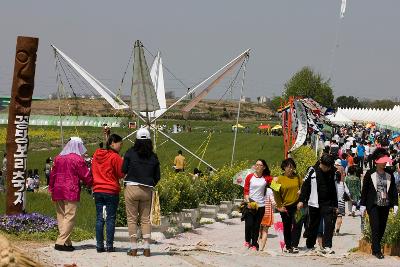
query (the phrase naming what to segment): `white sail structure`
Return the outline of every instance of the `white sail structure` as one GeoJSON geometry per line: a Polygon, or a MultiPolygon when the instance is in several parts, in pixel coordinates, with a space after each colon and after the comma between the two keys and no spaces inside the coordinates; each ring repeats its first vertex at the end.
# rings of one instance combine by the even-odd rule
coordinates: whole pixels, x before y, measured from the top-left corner
{"type": "MultiPolygon", "coordinates": [[[[157,97],[160,109],[149,113],[150,118],[160,117],[167,109],[165,94],[163,67],[162,60],[160,52],[158,52],[156,57],[155,58],[151,68],[150,73],[151,79],[153,83],[157,97]]],[[[142,116],[146,116],[146,112],[141,112],[142,116]]]]}
{"type": "Polygon", "coordinates": [[[346,7],[347,3],[346,3],[347,1],[346,0],[342,0],[341,4],[340,17],[342,19],[343,19],[346,11],[346,7]]]}
{"type": "Polygon", "coordinates": [[[99,81],[73,60],[60,50],[53,45],[51,45],[56,53],[69,63],[71,67],[77,71],[103,98],[109,103],[110,103],[113,108],[118,110],[125,109],[129,109],[129,105],[124,102],[115,94],[99,81]]]}

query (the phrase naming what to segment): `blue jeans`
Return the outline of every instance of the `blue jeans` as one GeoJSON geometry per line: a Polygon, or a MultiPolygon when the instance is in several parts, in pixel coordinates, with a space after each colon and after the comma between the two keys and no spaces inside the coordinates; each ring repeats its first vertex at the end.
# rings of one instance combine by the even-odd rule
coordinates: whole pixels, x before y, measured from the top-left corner
{"type": "Polygon", "coordinates": [[[96,237],[97,245],[96,243],[97,248],[104,248],[104,225],[106,222],[106,248],[112,248],[114,239],[115,228],[116,214],[118,207],[119,199],[119,195],[115,195],[106,193],[93,193],[94,197],[96,206],[96,237]],[[106,221],[104,220],[103,215],[103,206],[107,207],[106,208],[106,221]]]}

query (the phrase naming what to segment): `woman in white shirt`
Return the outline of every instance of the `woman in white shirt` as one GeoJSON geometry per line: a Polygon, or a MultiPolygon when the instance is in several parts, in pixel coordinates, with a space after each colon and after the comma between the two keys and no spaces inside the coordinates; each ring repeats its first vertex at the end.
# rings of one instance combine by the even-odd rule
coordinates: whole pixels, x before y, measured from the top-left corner
{"type": "Polygon", "coordinates": [[[256,251],[259,249],[258,239],[259,235],[260,226],[265,210],[265,198],[267,186],[271,183],[272,179],[270,175],[270,171],[264,159],[260,159],[256,161],[255,167],[256,171],[248,175],[245,180],[244,191],[244,200],[248,203],[248,212],[244,215],[245,225],[245,241],[244,246],[253,250],[256,251]],[[259,208],[252,209],[250,202],[255,202],[259,208]]]}

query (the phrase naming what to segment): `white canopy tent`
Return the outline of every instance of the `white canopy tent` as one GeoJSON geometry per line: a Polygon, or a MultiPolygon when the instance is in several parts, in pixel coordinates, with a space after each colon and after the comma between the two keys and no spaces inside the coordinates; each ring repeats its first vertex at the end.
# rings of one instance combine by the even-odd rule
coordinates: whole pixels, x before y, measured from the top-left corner
{"type": "Polygon", "coordinates": [[[335,115],[326,116],[333,124],[340,125],[348,125],[353,123],[352,120],[351,120],[339,110],[338,111],[335,115]]]}
{"type": "Polygon", "coordinates": [[[334,116],[329,118],[332,123],[340,125],[347,124],[354,122],[365,123],[374,123],[383,128],[394,130],[400,130],[400,106],[398,105],[391,109],[382,109],[360,108],[339,108],[334,116]]]}

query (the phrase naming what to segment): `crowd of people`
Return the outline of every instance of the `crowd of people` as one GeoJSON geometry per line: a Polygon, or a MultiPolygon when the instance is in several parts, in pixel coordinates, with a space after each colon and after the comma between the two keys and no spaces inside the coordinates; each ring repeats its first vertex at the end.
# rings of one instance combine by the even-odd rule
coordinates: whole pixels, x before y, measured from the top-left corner
{"type": "Polygon", "coordinates": [[[302,234],[306,241],[307,250],[317,250],[316,246],[318,242],[318,251],[327,254],[333,254],[333,235],[341,235],[340,230],[343,223],[343,216],[361,216],[361,231],[365,226],[365,217],[368,213],[371,235],[371,246],[373,255],[380,259],[384,258],[381,248],[381,241],[385,230],[390,209],[397,215],[398,209],[398,195],[400,191],[400,146],[391,140],[389,133],[382,133],[376,130],[359,127],[342,127],[337,129],[331,140],[325,140],[325,146],[314,166],[310,166],[305,177],[299,177],[296,173],[296,162],[289,157],[281,163],[282,175],[272,178],[267,163],[261,159],[255,163],[256,173],[247,175],[244,190],[244,205],[242,205],[243,220],[245,221],[245,241],[244,246],[253,250],[264,250],[266,238],[264,234],[273,223],[273,218],[270,211],[275,209],[279,212],[283,224],[285,253],[299,253],[298,247],[302,234]]]}
{"type": "Polygon", "coordinates": [[[123,182],[125,188],[124,195],[129,234],[131,241],[131,246],[128,255],[133,256],[138,256],[137,230],[139,224],[144,241],[143,256],[150,257],[150,241],[151,233],[150,214],[153,189],[160,179],[160,164],[156,155],[153,151],[153,146],[149,131],[144,128],[137,130],[135,143],[125,154],[123,158],[119,155],[122,147],[122,138],[116,134],[111,134],[108,138],[105,148],[100,148],[96,150],[91,161],[90,170],[84,156],[87,151],[81,139],[77,137],[72,137],[58,156],[54,157],[54,163],[50,173],[48,189],[56,206],[59,234],[55,244],[55,249],[62,251],[71,251],[75,249],[72,245],[70,236],[75,224],[78,205],[80,200],[81,182],[92,189],[96,208],[96,249],[98,253],[115,251],[114,242],[116,215],[119,202],[120,182],[123,182]],[[104,238],[104,225],[106,229],[106,235],[104,238]]]}
{"type": "MultiPolygon", "coordinates": [[[[306,239],[306,249],[317,250],[325,254],[333,254],[333,236],[340,235],[344,216],[360,216],[360,227],[363,232],[365,225],[365,215],[368,214],[371,233],[371,244],[372,252],[377,258],[382,259],[381,241],[386,227],[389,211],[398,212],[398,195],[400,191],[400,146],[391,140],[391,134],[361,127],[341,127],[336,129],[332,137],[321,140],[324,146],[314,166],[310,166],[305,177],[300,177],[296,172],[296,162],[290,157],[281,162],[281,175],[273,178],[265,159],[258,159],[254,164],[255,171],[246,177],[244,185],[244,202],[242,206],[242,218],[245,222],[245,237],[244,246],[255,251],[264,250],[267,242],[268,231],[274,224],[274,211],[279,213],[283,225],[284,253],[300,253],[299,244],[302,237],[306,239]]],[[[116,216],[120,198],[121,184],[125,187],[124,198],[131,246],[128,255],[138,256],[138,227],[140,226],[144,244],[143,256],[150,256],[150,246],[151,228],[150,217],[153,189],[160,179],[160,164],[154,151],[149,130],[142,128],[137,131],[135,144],[121,158],[122,138],[116,134],[109,135],[106,143],[101,145],[90,159],[82,140],[77,137],[72,137],[57,157],[46,159],[44,171],[47,185],[56,209],[59,232],[55,245],[55,250],[66,251],[74,251],[70,236],[75,224],[82,183],[88,187],[93,194],[96,211],[96,252],[115,252],[114,239],[116,216]]],[[[26,189],[32,192],[38,189],[40,182],[39,171],[35,170],[28,170],[26,189]]],[[[175,172],[184,172],[187,162],[180,149],[173,164],[175,172]]],[[[0,190],[4,190],[3,174],[6,170],[6,155],[4,155],[2,172],[0,172],[0,190]]],[[[203,175],[199,169],[195,168],[191,177],[196,179],[203,175]]]]}

